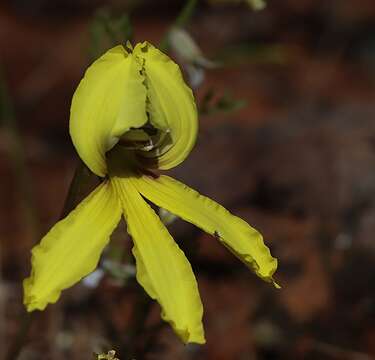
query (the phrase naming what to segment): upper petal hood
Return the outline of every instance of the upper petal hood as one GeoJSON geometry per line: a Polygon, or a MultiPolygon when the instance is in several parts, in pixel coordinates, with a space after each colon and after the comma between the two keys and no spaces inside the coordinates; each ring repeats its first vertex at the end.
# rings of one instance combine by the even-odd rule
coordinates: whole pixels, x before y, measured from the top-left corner
{"type": "Polygon", "coordinates": [[[172,61],[169,57],[145,41],[144,43],[135,46],[133,54],[144,61],[143,66],[146,80],[148,103],[148,109],[150,116],[150,121],[155,127],[169,132],[170,140],[169,144],[164,147],[153,152],[144,153],[146,156],[157,158],[157,167],[160,169],[169,169],[178,165],[188,156],[196,142],[198,127],[197,111],[193,95],[191,90],[185,83],[178,65],[172,61]]]}
{"type": "Polygon", "coordinates": [[[108,173],[104,154],[117,143],[119,137],[131,128],[137,128],[142,126],[147,122],[146,107],[146,89],[142,72],[142,65],[133,55],[129,53],[121,46],[116,46],[107,52],[89,67],[74,94],[71,105],[70,124],[70,133],[74,145],[80,157],[93,172],[99,176],[104,176],[108,173]]]}

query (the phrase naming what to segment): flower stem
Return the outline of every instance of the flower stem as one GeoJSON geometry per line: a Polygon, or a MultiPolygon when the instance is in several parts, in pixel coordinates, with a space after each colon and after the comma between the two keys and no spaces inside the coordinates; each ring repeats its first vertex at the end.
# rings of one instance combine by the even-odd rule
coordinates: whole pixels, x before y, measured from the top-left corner
{"type": "MultiPolygon", "coordinates": [[[[181,10],[174,22],[172,26],[173,27],[184,27],[190,20],[195,10],[198,3],[198,0],[187,0],[186,4],[185,5],[181,10]]],[[[169,48],[169,31],[171,30],[168,30],[161,40],[159,47],[160,50],[164,52],[168,50],[169,48]]]]}
{"type": "Polygon", "coordinates": [[[124,354],[126,353],[129,358],[144,358],[139,356],[142,352],[142,346],[139,341],[142,340],[145,329],[147,319],[149,315],[153,305],[153,301],[149,296],[144,293],[143,289],[138,289],[139,294],[133,310],[133,315],[130,320],[129,329],[129,334],[127,343],[122,348],[124,354]]]}
{"type": "Polygon", "coordinates": [[[0,113],[1,123],[7,136],[8,141],[9,161],[10,161],[18,192],[20,196],[22,211],[32,239],[36,239],[40,235],[39,230],[39,223],[32,189],[32,185],[30,182],[31,177],[27,168],[23,143],[20,135],[13,105],[7,87],[6,82],[4,78],[2,69],[0,67],[0,113]]]}
{"type": "Polygon", "coordinates": [[[18,329],[17,333],[12,342],[8,350],[4,360],[16,360],[20,353],[23,347],[26,343],[27,336],[33,319],[35,318],[35,313],[28,313],[24,312],[22,316],[23,316],[18,329]]]}
{"type": "Polygon", "coordinates": [[[61,219],[67,216],[70,212],[82,199],[86,194],[87,196],[87,191],[91,190],[92,184],[94,181],[97,186],[96,181],[97,177],[92,173],[80,159],[78,159],[78,162],[70,185],[64,204],[60,217],[61,219]],[[96,179],[93,181],[94,177],[96,179]]]}

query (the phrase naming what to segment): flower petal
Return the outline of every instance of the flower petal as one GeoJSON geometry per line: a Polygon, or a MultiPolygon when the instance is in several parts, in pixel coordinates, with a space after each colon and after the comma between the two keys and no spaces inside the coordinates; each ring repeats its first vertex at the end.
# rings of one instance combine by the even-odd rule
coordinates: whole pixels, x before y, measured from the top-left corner
{"type": "Polygon", "coordinates": [[[149,296],[158,301],[162,309],[162,318],[170,323],[176,332],[184,342],[205,343],[202,321],[203,309],[199,294],[196,280],[190,264],[182,252],[156,214],[140,195],[133,184],[134,178],[111,178],[121,199],[129,233],[134,241],[133,253],[137,263],[137,279],[149,296]]]}
{"type": "Polygon", "coordinates": [[[136,46],[133,52],[135,56],[144,59],[144,66],[147,88],[147,96],[149,100],[148,108],[151,123],[157,128],[168,131],[171,139],[171,144],[167,145],[161,153],[146,153],[145,156],[150,156],[157,157],[158,162],[157,167],[161,169],[169,169],[178,165],[186,158],[191,151],[196,141],[198,128],[197,115],[197,111],[193,95],[191,90],[185,83],[178,65],[172,61],[169,57],[148,43],[146,42],[136,46]]]}
{"type": "Polygon", "coordinates": [[[24,280],[24,303],[28,311],[42,310],[50,303],[55,303],[59,298],[61,291],[75,284],[82,278],[94,270],[99,260],[101,252],[109,240],[110,235],[118,223],[122,212],[120,204],[110,183],[104,182],[85,199],[64,219],[58,222],[32,251],[32,269],[31,276],[24,280]]]}
{"type": "Polygon", "coordinates": [[[94,173],[103,177],[107,172],[105,157],[105,153],[117,143],[119,137],[131,128],[137,128],[142,126],[147,122],[146,107],[146,88],[143,82],[145,78],[141,74],[142,64],[120,45],[108,51],[88,68],[75,93],[72,100],[70,120],[70,133],[75,147],[81,158],[94,173]]]}
{"type": "Polygon", "coordinates": [[[262,235],[240,218],[233,215],[220,205],[212,200],[199,194],[199,193],[183,184],[167,176],[161,176],[155,179],[145,176],[137,178],[135,184],[139,192],[146,198],[157,205],[167,210],[192,223],[218,238],[223,244],[247,265],[261,278],[278,286],[274,281],[272,276],[277,267],[277,260],[271,256],[269,249],[264,245],[262,235]]]}

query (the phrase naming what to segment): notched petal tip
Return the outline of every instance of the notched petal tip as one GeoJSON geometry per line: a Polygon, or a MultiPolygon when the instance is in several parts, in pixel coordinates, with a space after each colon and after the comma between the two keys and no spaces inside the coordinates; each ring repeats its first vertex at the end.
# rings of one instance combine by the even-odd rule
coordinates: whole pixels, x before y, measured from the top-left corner
{"type": "Polygon", "coordinates": [[[222,244],[242,261],[262,279],[277,286],[272,277],[277,268],[277,260],[273,258],[268,247],[264,244],[262,235],[242,219],[233,215],[223,207],[214,201],[201,195],[196,191],[177,181],[169,177],[163,175],[155,180],[145,176],[137,179],[136,185],[141,194],[155,204],[177,215],[183,219],[192,223],[218,239],[222,244]]]}
{"type": "Polygon", "coordinates": [[[137,43],[133,50],[134,54],[136,55],[142,53],[146,53],[150,50],[148,49],[153,49],[155,48],[151,43],[147,41],[142,41],[144,42],[137,43]]]}
{"type": "Polygon", "coordinates": [[[32,274],[31,276],[23,281],[24,298],[23,303],[27,311],[28,312],[32,312],[36,310],[42,311],[46,308],[48,304],[56,303],[60,296],[61,292],[59,291],[51,293],[48,298],[45,298],[38,296],[38,293],[34,291],[34,275],[32,274]]]}
{"type": "MultiPolygon", "coordinates": [[[[203,326],[201,321],[198,326],[192,327],[189,323],[184,324],[180,323],[178,324],[172,319],[168,317],[162,308],[161,315],[162,319],[170,324],[174,331],[179,337],[184,344],[205,344],[206,342],[203,326]]],[[[201,313],[199,316],[202,317],[201,313]]]]}
{"type": "Polygon", "coordinates": [[[280,285],[275,281],[273,277],[270,278],[273,285],[276,289],[282,289],[281,285],[280,285]]]}
{"type": "Polygon", "coordinates": [[[29,278],[24,279],[23,284],[23,288],[24,294],[23,303],[29,313],[35,310],[44,310],[47,304],[37,300],[35,295],[32,292],[32,291],[34,279],[33,273],[29,278]]]}
{"type": "Polygon", "coordinates": [[[180,329],[182,328],[176,328],[176,327],[172,325],[172,326],[174,330],[180,338],[185,345],[190,344],[205,344],[206,342],[203,331],[203,329],[201,333],[191,333],[188,328],[180,329]]]}

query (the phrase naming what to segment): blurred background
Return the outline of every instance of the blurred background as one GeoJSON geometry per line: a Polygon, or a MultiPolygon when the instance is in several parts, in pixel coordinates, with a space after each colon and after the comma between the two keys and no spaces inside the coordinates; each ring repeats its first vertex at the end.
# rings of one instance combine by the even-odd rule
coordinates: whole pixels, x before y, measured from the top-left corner
{"type": "MultiPolygon", "coordinates": [[[[95,359],[94,353],[106,353],[113,348],[120,360],[141,359],[258,359],[340,359],[366,360],[375,358],[375,266],[375,22],[375,2],[371,0],[270,0],[263,9],[260,1],[207,1],[86,0],[3,0],[0,4],[0,179],[0,222],[1,228],[0,247],[0,356],[7,360],[15,359],[15,353],[6,355],[7,349],[23,344],[19,359],[95,359]],[[72,95],[87,66],[108,48],[129,39],[134,43],[145,40],[161,46],[183,67],[186,79],[194,89],[200,113],[200,131],[197,145],[188,160],[171,172],[175,177],[216,200],[260,230],[280,263],[276,278],[283,288],[277,291],[257,278],[213,238],[186,223],[163,214],[170,230],[189,258],[197,276],[205,313],[204,319],[207,341],[205,346],[183,345],[169,327],[160,321],[158,305],[149,301],[135,281],[130,241],[121,225],[104,255],[99,270],[83,282],[64,292],[60,301],[34,317],[26,338],[22,336],[22,322],[25,329],[21,282],[30,272],[30,249],[60,216],[78,159],[68,133],[69,108],[72,95]]],[[[81,189],[77,201],[90,191],[89,184],[81,189]]]]}

